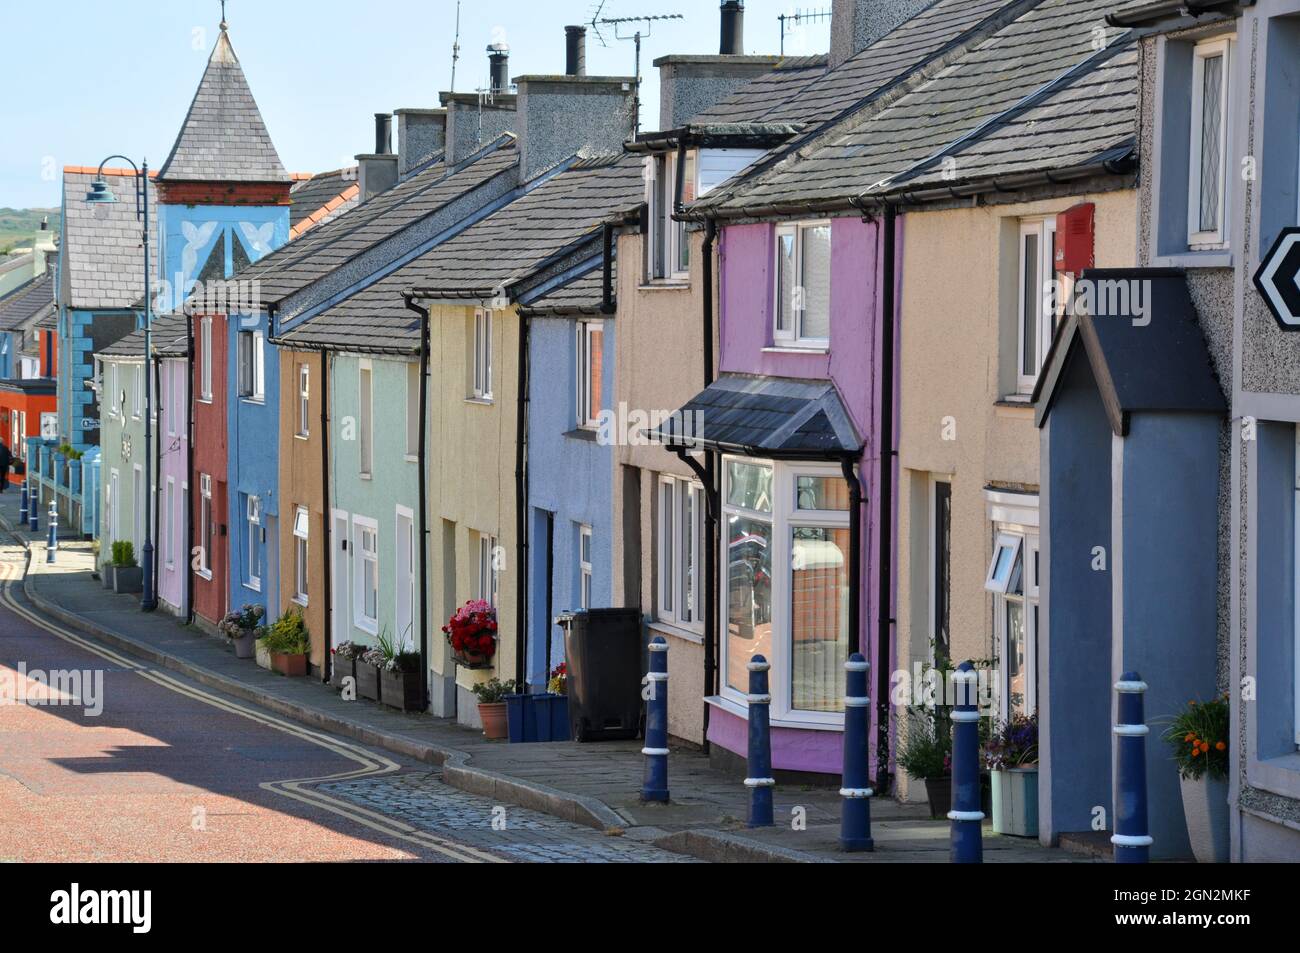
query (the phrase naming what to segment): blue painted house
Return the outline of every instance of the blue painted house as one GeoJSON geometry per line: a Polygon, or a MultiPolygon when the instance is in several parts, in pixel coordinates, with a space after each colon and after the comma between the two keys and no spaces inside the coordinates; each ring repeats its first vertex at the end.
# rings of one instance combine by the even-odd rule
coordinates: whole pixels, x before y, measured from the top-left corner
{"type": "Polygon", "coordinates": [[[226,407],[229,455],[226,464],[230,605],[263,604],[271,615],[278,612],[277,498],[278,360],[267,354],[268,318],[259,301],[256,286],[238,279],[239,272],[289,241],[292,179],[282,164],[253,97],[223,21],[219,37],[173,149],[158,174],[160,259],[165,282],[163,308],[190,300],[197,315],[226,314],[224,341],[211,341],[212,349],[225,346],[228,402],[226,407]]]}

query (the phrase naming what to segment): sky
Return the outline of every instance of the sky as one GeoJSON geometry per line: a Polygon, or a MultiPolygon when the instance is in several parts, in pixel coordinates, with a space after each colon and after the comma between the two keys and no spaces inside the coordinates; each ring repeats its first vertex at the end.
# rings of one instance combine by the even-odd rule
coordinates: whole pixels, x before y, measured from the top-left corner
{"type": "MultiPolygon", "coordinates": [[[[120,152],[158,168],[167,157],[217,38],[220,0],[54,0],[20,2],[7,2],[0,38],[0,58],[8,81],[0,110],[0,208],[58,207],[63,166],[96,166],[108,155],[120,152]]],[[[450,88],[456,0],[228,0],[229,35],[283,162],[290,172],[320,172],[351,164],[353,155],[374,149],[374,114],[402,107],[437,107],[439,92],[450,88]]],[[[608,18],[681,13],[685,19],[655,22],[643,41],[644,129],[658,125],[658,75],[650,62],[667,53],[718,53],[719,0],[556,0],[468,0],[460,5],[460,55],[455,89],[468,92],[487,85],[487,44],[500,40],[511,45],[511,75],[564,72],[564,25],[608,18]]],[[[781,39],[778,15],[798,10],[829,10],[832,2],[793,4],[786,0],[746,0],[746,53],[776,54],[781,39]]],[[[615,27],[604,26],[605,46],[588,30],[588,73],[630,76],[634,71],[634,43],[615,39],[615,27]]],[[[789,27],[785,51],[792,56],[827,52],[829,22],[825,20],[789,27]]],[[[637,27],[624,24],[618,31],[630,37],[637,27]]]]}

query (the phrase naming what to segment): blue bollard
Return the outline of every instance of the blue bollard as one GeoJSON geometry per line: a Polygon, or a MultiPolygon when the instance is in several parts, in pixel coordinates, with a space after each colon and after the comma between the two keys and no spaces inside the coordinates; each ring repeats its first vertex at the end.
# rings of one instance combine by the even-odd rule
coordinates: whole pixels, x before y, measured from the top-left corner
{"type": "Polygon", "coordinates": [[[646,676],[649,689],[647,701],[645,743],[642,753],[645,758],[644,780],[640,799],[645,802],[665,802],[669,801],[668,776],[668,684],[667,661],[668,644],[663,638],[656,636],[649,644],[649,671],[646,676]]]}
{"type": "Polygon", "coordinates": [[[46,563],[54,563],[57,550],[57,525],[58,519],[57,504],[55,500],[51,500],[48,516],[48,529],[47,552],[46,563]]]}
{"type": "Polygon", "coordinates": [[[1114,849],[1114,863],[1149,863],[1149,847],[1154,839],[1149,835],[1146,768],[1146,737],[1149,731],[1144,718],[1144,694],[1148,687],[1137,672],[1126,672],[1114,686],[1118,696],[1118,723],[1113,727],[1117,740],[1117,802],[1115,806],[1115,832],[1111,839],[1114,849]]]}
{"type": "Polygon", "coordinates": [[[749,674],[748,715],[748,776],[744,782],[750,793],[748,824],[750,828],[773,826],[773,787],[770,726],[770,707],[771,699],[768,686],[768,674],[770,665],[762,654],[754,656],[748,665],[749,674]]]}
{"type": "Polygon", "coordinates": [[[953,677],[957,692],[957,703],[952,713],[953,727],[952,766],[952,808],[949,812],[952,863],[982,863],[982,822],[985,816],[981,809],[978,724],[980,717],[976,703],[977,674],[970,661],[961,663],[953,677]]]}
{"type": "Polygon", "coordinates": [[[855,652],[845,664],[846,676],[845,716],[842,785],[840,792],[842,799],[841,849],[847,852],[873,851],[874,844],[871,834],[870,801],[874,791],[868,786],[869,714],[868,680],[869,664],[861,654],[855,652]]]}
{"type": "Polygon", "coordinates": [[[31,533],[39,533],[39,488],[34,486],[29,499],[28,522],[28,528],[31,533]]]}
{"type": "Polygon", "coordinates": [[[24,478],[20,491],[20,500],[19,523],[24,524],[28,523],[29,497],[29,482],[24,478]]]}

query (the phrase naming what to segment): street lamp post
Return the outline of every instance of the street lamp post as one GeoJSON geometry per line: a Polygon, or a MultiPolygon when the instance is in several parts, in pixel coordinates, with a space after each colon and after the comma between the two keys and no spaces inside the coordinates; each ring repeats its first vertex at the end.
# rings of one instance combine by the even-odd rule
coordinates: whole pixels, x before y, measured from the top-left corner
{"type": "Polygon", "coordinates": [[[154,555],[152,516],[153,472],[153,395],[152,376],[149,371],[152,358],[152,303],[148,189],[148,163],[145,159],[139,167],[126,156],[116,155],[106,158],[101,164],[85,200],[94,207],[97,218],[107,211],[107,207],[119,201],[104,179],[103,170],[108,161],[119,159],[130,165],[137,177],[136,214],[143,224],[144,278],[144,318],[145,434],[145,499],[140,503],[145,507],[144,522],[144,538],[141,555],[143,582],[142,611],[150,612],[157,609],[157,598],[153,579],[154,555]]]}

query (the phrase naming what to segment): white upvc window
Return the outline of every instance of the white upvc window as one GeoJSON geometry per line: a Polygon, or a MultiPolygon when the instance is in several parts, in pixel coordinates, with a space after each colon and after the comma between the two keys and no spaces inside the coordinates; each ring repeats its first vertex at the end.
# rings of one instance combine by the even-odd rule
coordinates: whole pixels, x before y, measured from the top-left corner
{"type": "Polygon", "coordinates": [[[406,366],[407,399],[406,404],[406,454],[408,458],[418,458],[420,434],[423,423],[420,411],[421,364],[417,362],[408,362],[406,366]]]}
{"type": "Polygon", "coordinates": [[[243,330],[238,333],[239,381],[239,392],[241,397],[251,400],[260,401],[265,399],[265,369],[264,336],[262,330],[243,330]]]}
{"type": "Polygon", "coordinates": [[[672,477],[662,477],[659,485],[657,585],[658,589],[657,619],[662,622],[699,633],[703,632],[702,595],[702,572],[704,501],[702,484],[672,477]]]}
{"type": "Polygon", "coordinates": [[[358,421],[357,426],[360,475],[367,478],[373,474],[374,458],[373,373],[372,367],[368,361],[363,361],[359,367],[358,421]]]}
{"type": "Polygon", "coordinates": [[[478,565],[476,598],[487,602],[494,607],[498,606],[499,588],[499,568],[497,564],[497,554],[498,542],[495,536],[481,532],[478,536],[478,565]]]}
{"type": "Polygon", "coordinates": [[[577,323],[576,346],[576,423],[580,428],[597,429],[603,401],[603,344],[604,324],[599,321],[585,321],[577,323]]]}
{"type": "Polygon", "coordinates": [[[246,566],[247,586],[260,592],[262,569],[262,529],[261,502],[258,496],[249,495],[246,500],[246,526],[247,562],[246,566]]]}
{"type": "Polygon", "coordinates": [[[778,346],[826,349],[830,339],[830,319],[831,251],[832,228],[829,220],[781,225],[776,228],[774,275],[773,341],[778,346]]]}
{"type": "Polygon", "coordinates": [[[146,380],[145,376],[148,371],[147,365],[140,365],[131,367],[132,391],[132,417],[140,420],[144,412],[144,394],[146,380]]]}
{"type": "Polygon", "coordinates": [[[163,527],[161,543],[165,568],[169,570],[174,568],[176,522],[175,499],[175,477],[167,476],[165,485],[163,527]]]}
{"type": "Polygon", "coordinates": [[[310,433],[310,366],[304,362],[298,364],[298,379],[297,436],[307,438],[310,433]]]}
{"type": "Polygon", "coordinates": [[[298,506],[295,511],[293,529],[295,560],[295,590],[294,601],[304,606],[308,605],[309,585],[309,513],[306,507],[298,506]]]}
{"type": "Polygon", "coordinates": [[[493,323],[493,311],[486,309],[477,309],[474,315],[471,387],[471,394],[474,399],[487,401],[492,399],[493,389],[492,343],[493,323]]]}
{"type": "Polygon", "coordinates": [[[213,320],[211,316],[203,316],[200,321],[200,342],[199,346],[200,378],[200,399],[205,402],[211,402],[213,398],[213,320]]]}
{"type": "Polygon", "coordinates": [[[850,503],[848,487],[838,466],[830,464],[784,464],[728,456],[724,461],[722,561],[727,594],[723,608],[723,700],[743,708],[748,688],[748,661],[762,653],[772,665],[769,681],[774,724],[833,729],[843,725],[844,695],[843,665],[857,640],[849,630],[850,503]]]}
{"type": "Polygon", "coordinates": [[[1188,242],[1192,249],[1221,249],[1227,246],[1226,227],[1229,171],[1228,154],[1231,56],[1234,41],[1229,37],[1205,41],[1196,45],[1193,53],[1191,136],[1189,152],[1188,207],[1188,242]]]}
{"type": "MultiPolygon", "coordinates": [[[[646,276],[649,281],[688,281],[690,273],[690,240],[685,223],[673,219],[677,201],[678,155],[675,152],[646,158],[647,201],[649,224],[647,248],[646,276]]],[[[686,173],[683,180],[682,203],[687,204],[695,200],[697,191],[697,153],[689,150],[686,156],[686,173]]]]}
{"type": "Polygon", "coordinates": [[[370,634],[378,634],[378,525],[376,521],[362,517],[354,516],[352,545],[354,566],[354,623],[356,627],[370,634]]]}
{"type": "Polygon", "coordinates": [[[579,596],[579,605],[582,610],[592,609],[593,575],[593,538],[591,526],[583,524],[579,526],[578,542],[579,596]]]}
{"type": "Polygon", "coordinates": [[[1038,528],[1032,525],[995,523],[993,555],[986,576],[985,589],[994,595],[994,637],[999,661],[997,686],[999,717],[1006,719],[1016,715],[1031,716],[1037,711],[1037,637],[1039,625],[1040,565],[1038,528]]]}
{"type": "Polygon", "coordinates": [[[119,412],[119,394],[117,386],[117,378],[118,374],[116,362],[101,362],[101,375],[103,394],[101,400],[109,416],[116,416],[119,412]]]}
{"type": "Polygon", "coordinates": [[[198,573],[206,578],[211,578],[211,569],[210,548],[212,533],[212,518],[213,514],[212,501],[212,480],[209,474],[200,474],[200,507],[198,533],[198,573]]]}
{"type": "Polygon", "coordinates": [[[1020,228],[1019,253],[1017,379],[1018,391],[1023,394],[1032,393],[1053,338],[1057,311],[1055,305],[1055,257],[1057,232],[1056,217],[1023,221],[1020,228]]]}

